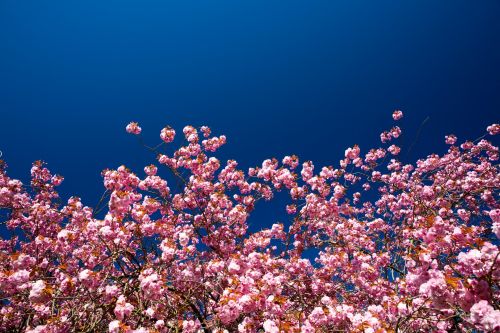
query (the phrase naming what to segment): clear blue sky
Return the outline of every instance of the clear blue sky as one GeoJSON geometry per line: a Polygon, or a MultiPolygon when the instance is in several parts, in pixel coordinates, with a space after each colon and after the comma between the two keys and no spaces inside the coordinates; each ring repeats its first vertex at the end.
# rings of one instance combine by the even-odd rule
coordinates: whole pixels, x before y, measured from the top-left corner
{"type": "Polygon", "coordinates": [[[123,128],[131,120],[140,121],[148,143],[157,143],[160,129],[167,124],[180,129],[186,124],[211,126],[215,132],[228,135],[228,144],[221,152],[221,159],[235,158],[246,168],[268,157],[294,153],[319,165],[337,164],[347,146],[358,143],[363,150],[378,145],[378,133],[392,125],[391,112],[398,107],[404,111],[405,144],[407,149],[421,122],[430,117],[408,158],[416,159],[434,151],[443,152],[443,135],[455,132],[460,139],[480,137],[487,124],[500,121],[500,2],[495,0],[335,1],[213,1],[137,1],[67,0],[37,1],[1,0],[0,8],[0,149],[12,175],[27,181],[32,160],[44,159],[53,171],[64,175],[66,179],[61,189],[64,194],[81,196],[86,204],[94,205],[102,192],[100,170],[125,164],[142,175],[142,167],[153,160],[123,128]]]}

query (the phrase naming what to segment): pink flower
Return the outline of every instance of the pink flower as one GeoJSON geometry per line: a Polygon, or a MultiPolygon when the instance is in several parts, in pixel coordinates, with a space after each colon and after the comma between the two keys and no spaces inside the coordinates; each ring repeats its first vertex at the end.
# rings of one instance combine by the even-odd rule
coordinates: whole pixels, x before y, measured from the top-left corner
{"type": "Polygon", "coordinates": [[[403,116],[403,112],[400,110],[395,110],[392,115],[393,119],[397,121],[398,120],[400,120],[403,116]]]}
{"type": "Polygon", "coordinates": [[[485,300],[482,300],[472,306],[470,310],[471,321],[474,323],[479,324],[481,328],[487,331],[491,331],[500,329],[500,311],[496,310],[485,300]]]}
{"type": "Polygon", "coordinates": [[[427,198],[432,198],[433,194],[434,196],[434,191],[432,187],[430,186],[424,186],[422,190],[422,195],[427,198]]]}
{"type": "Polygon", "coordinates": [[[123,319],[131,314],[134,309],[134,306],[126,301],[126,299],[124,295],[120,295],[116,303],[115,307],[114,312],[116,316],[119,320],[123,320],[123,319]]]}
{"type": "Polygon", "coordinates": [[[142,272],[139,277],[140,286],[146,298],[152,300],[156,300],[161,296],[162,292],[162,282],[160,278],[156,272],[152,268],[148,268],[142,272]]]}
{"type": "Polygon", "coordinates": [[[487,127],[488,134],[489,133],[491,135],[496,135],[500,133],[500,124],[493,124],[487,127]]]}
{"type": "Polygon", "coordinates": [[[494,209],[489,211],[489,216],[493,222],[495,222],[500,223],[500,209],[494,209]]]}
{"type": "Polygon", "coordinates": [[[119,288],[115,285],[107,285],[105,288],[105,294],[109,297],[113,297],[117,296],[119,292],[119,288]]]}
{"type": "Polygon", "coordinates": [[[85,269],[79,273],[79,278],[81,281],[85,281],[85,280],[89,279],[90,275],[91,277],[91,271],[89,269],[85,269]]]}
{"type": "Polygon", "coordinates": [[[391,134],[393,138],[397,138],[401,135],[402,131],[401,130],[398,126],[395,126],[391,129],[390,134],[391,134]]]}
{"type": "Polygon", "coordinates": [[[297,210],[296,205],[291,204],[286,206],[286,210],[288,214],[295,214],[297,210]]]}
{"type": "Polygon", "coordinates": [[[500,209],[494,209],[490,211],[489,212],[489,216],[493,222],[492,229],[493,233],[497,236],[496,237],[500,239],[500,209]]]}
{"type": "Polygon", "coordinates": [[[169,143],[173,142],[176,133],[175,130],[168,126],[161,130],[160,137],[165,143],[169,143]]]}
{"type": "Polygon", "coordinates": [[[220,148],[220,147],[226,143],[226,136],[222,135],[218,137],[214,137],[202,141],[202,145],[205,150],[210,152],[214,152],[220,148]]]}
{"type": "Polygon", "coordinates": [[[69,231],[65,229],[64,229],[60,231],[57,235],[58,240],[62,240],[63,241],[67,239],[71,235],[70,231],[69,231]]]}
{"type": "Polygon", "coordinates": [[[352,160],[358,157],[360,152],[360,149],[358,145],[355,145],[354,147],[346,149],[345,152],[345,157],[350,159],[352,160]]]}
{"type": "Polygon", "coordinates": [[[238,273],[240,270],[240,266],[236,261],[232,260],[228,266],[228,271],[231,273],[238,273]]]}
{"type": "Polygon", "coordinates": [[[160,329],[164,327],[165,323],[164,320],[159,320],[157,321],[156,321],[154,325],[156,329],[160,330],[160,329]]]}
{"type": "Polygon", "coordinates": [[[454,135],[453,134],[445,136],[445,143],[451,145],[455,144],[457,140],[457,137],[454,135]]]}
{"type": "Polygon", "coordinates": [[[500,223],[498,222],[494,222],[492,228],[493,233],[497,236],[496,237],[500,239],[500,223]]]}
{"type": "Polygon", "coordinates": [[[398,155],[400,152],[401,148],[395,145],[390,145],[392,146],[388,147],[388,151],[393,155],[398,155]]]}
{"type": "Polygon", "coordinates": [[[32,329],[28,329],[27,328],[26,333],[49,333],[47,325],[39,325],[32,329]]]}
{"type": "Polygon", "coordinates": [[[204,137],[207,138],[209,137],[211,133],[211,129],[210,128],[206,126],[202,126],[200,129],[203,134],[204,137]]]}
{"type": "Polygon", "coordinates": [[[110,322],[108,328],[109,326],[109,332],[112,333],[119,333],[120,329],[120,324],[121,324],[119,320],[114,320],[110,322]]]}
{"type": "Polygon", "coordinates": [[[299,162],[299,160],[297,156],[293,155],[291,156],[285,156],[282,161],[283,164],[288,166],[291,168],[289,169],[294,169],[298,166],[299,162]]]}
{"type": "Polygon", "coordinates": [[[382,143],[385,143],[391,140],[392,139],[392,135],[389,132],[385,131],[380,134],[380,139],[382,143]]]}
{"type": "Polygon", "coordinates": [[[150,330],[143,327],[139,327],[139,328],[129,331],[131,333],[150,333],[150,330]]]}
{"type": "Polygon", "coordinates": [[[250,312],[254,310],[254,306],[253,306],[255,302],[252,299],[250,295],[246,294],[239,299],[239,303],[244,311],[246,312],[250,312]]]}
{"type": "Polygon", "coordinates": [[[308,161],[303,163],[303,167],[301,171],[301,175],[303,180],[306,181],[308,181],[313,175],[314,166],[312,162],[308,161]]]}
{"type": "Polygon", "coordinates": [[[153,318],[153,317],[155,314],[154,308],[153,310],[151,307],[148,307],[145,311],[145,312],[149,317],[153,318]]]}
{"type": "Polygon", "coordinates": [[[38,280],[32,284],[32,287],[30,292],[29,297],[31,301],[36,302],[41,301],[44,297],[45,296],[44,292],[46,287],[46,283],[42,280],[38,280]]]}
{"type": "Polygon", "coordinates": [[[264,322],[263,327],[265,332],[274,333],[279,333],[279,329],[275,322],[273,320],[269,320],[269,319],[264,322]]]}
{"type": "Polygon", "coordinates": [[[316,323],[318,325],[322,325],[326,323],[327,319],[327,318],[323,310],[323,308],[318,306],[313,309],[308,317],[309,321],[312,322],[316,323]]]}
{"type": "Polygon", "coordinates": [[[22,284],[28,281],[30,276],[30,272],[28,270],[24,269],[23,269],[16,272],[9,277],[9,279],[12,283],[17,284],[22,284]]]}
{"type": "Polygon", "coordinates": [[[157,167],[155,165],[151,164],[151,165],[144,167],[144,169],[145,173],[149,176],[153,176],[156,175],[157,171],[157,167]]]}
{"type": "Polygon", "coordinates": [[[182,331],[188,333],[192,333],[197,332],[200,327],[200,325],[198,321],[190,320],[184,320],[182,325],[183,329],[182,331]]]}
{"type": "Polygon", "coordinates": [[[126,130],[128,133],[137,135],[140,134],[142,130],[140,126],[139,126],[137,122],[131,122],[126,126],[126,130]]]}
{"type": "Polygon", "coordinates": [[[179,236],[179,241],[180,245],[184,247],[188,245],[189,241],[189,236],[184,232],[180,232],[178,238],[179,236]]]}
{"type": "Polygon", "coordinates": [[[64,179],[65,178],[59,175],[54,175],[51,180],[51,181],[54,186],[59,186],[63,181],[64,179]]]}

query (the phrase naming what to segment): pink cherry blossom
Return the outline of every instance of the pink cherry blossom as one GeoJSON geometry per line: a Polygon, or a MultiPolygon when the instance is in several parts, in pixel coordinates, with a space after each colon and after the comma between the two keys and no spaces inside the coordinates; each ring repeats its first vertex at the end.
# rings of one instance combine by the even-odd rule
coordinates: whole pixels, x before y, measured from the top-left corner
{"type": "Polygon", "coordinates": [[[116,305],[114,309],[114,313],[119,320],[123,320],[123,319],[131,314],[134,309],[134,306],[126,301],[126,299],[124,295],[119,295],[117,302],[116,300],[116,305]]]}
{"type": "Polygon", "coordinates": [[[116,320],[114,320],[110,322],[108,326],[109,328],[109,332],[112,333],[119,333],[120,331],[120,321],[116,320]]]}
{"type": "Polygon", "coordinates": [[[453,135],[449,135],[445,136],[445,140],[446,144],[452,145],[456,143],[457,139],[457,137],[456,136],[452,134],[453,135]]]}
{"type": "Polygon", "coordinates": [[[478,324],[480,329],[484,329],[486,331],[496,331],[500,329],[500,311],[494,309],[486,300],[482,300],[472,306],[470,310],[471,314],[471,321],[476,324],[478,324]]]}
{"type": "Polygon", "coordinates": [[[43,299],[44,294],[47,286],[44,280],[39,280],[35,282],[34,282],[31,288],[29,295],[29,299],[33,302],[37,302],[43,299]]]}
{"type": "Polygon", "coordinates": [[[395,110],[392,115],[393,119],[397,121],[398,120],[400,120],[403,116],[403,112],[400,110],[395,110]]]}
{"type": "Polygon", "coordinates": [[[130,122],[126,127],[126,131],[129,133],[137,135],[141,133],[142,129],[141,128],[137,122],[130,122]]]}
{"type": "MultiPolygon", "coordinates": [[[[160,131],[161,142],[146,146],[155,162],[135,171],[124,166],[103,170],[103,192],[101,201],[94,207],[86,206],[83,198],[58,194],[62,176],[52,174],[44,162],[36,161],[31,168],[31,179],[25,182],[9,177],[6,162],[0,161],[0,207],[8,213],[1,216],[5,230],[0,241],[0,332],[218,332],[403,332],[500,331],[499,297],[500,263],[499,149],[483,137],[458,144],[454,134],[445,137],[448,148],[413,161],[398,158],[401,148],[395,143],[362,151],[354,144],[339,159],[329,157],[333,165],[320,166],[292,155],[264,160],[243,171],[236,160],[221,161],[214,153],[227,142],[225,135],[214,136],[208,127],[185,126],[182,132],[185,140],[175,148],[164,145],[173,142],[176,131],[169,126],[160,131]],[[269,202],[280,206],[266,216],[254,213],[269,202]]],[[[380,134],[383,142],[397,141],[403,131],[396,126],[380,134]]],[[[140,134],[140,126],[131,122],[126,132],[140,134]]],[[[498,125],[489,126],[488,133],[498,134],[498,125]]],[[[392,117],[397,120],[403,116],[397,110],[392,117]]]]}
{"type": "Polygon", "coordinates": [[[401,148],[395,145],[391,145],[387,150],[393,155],[398,155],[400,153],[401,149],[401,148]]]}
{"type": "Polygon", "coordinates": [[[489,133],[491,135],[496,135],[500,133],[500,124],[493,124],[487,127],[488,134],[489,133]]]}
{"type": "Polygon", "coordinates": [[[274,333],[279,333],[280,331],[278,327],[274,321],[272,320],[267,320],[263,323],[263,327],[265,332],[274,333]]]}
{"type": "Polygon", "coordinates": [[[169,143],[173,142],[176,133],[175,130],[170,127],[166,127],[161,130],[160,137],[165,143],[169,143]]]}

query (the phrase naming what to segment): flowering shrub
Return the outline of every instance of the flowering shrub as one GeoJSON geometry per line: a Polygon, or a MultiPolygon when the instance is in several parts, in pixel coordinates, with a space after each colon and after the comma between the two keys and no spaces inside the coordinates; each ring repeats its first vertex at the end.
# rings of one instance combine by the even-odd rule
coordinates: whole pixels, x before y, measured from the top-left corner
{"type": "MultiPolygon", "coordinates": [[[[348,148],[338,167],[315,168],[311,161],[300,162],[296,156],[265,160],[260,167],[240,170],[236,161],[231,160],[224,164],[211,154],[227,142],[225,136],[211,136],[210,128],[186,126],[183,131],[186,142],[170,155],[163,149],[174,141],[177,132],[168,126],[161,131],[162,143],[148,148],[156,153],[158,163],[144,167],[145,176],[138,176],[124,166],[102,172],[106,191],[100,204],[95,208],[86,207],[77,196],[62,204],[56,189],[63,179],[51,173],[41,161],[33,163],[30,186],[8,176],[3,161],[0,172],[0,202],[6,228],[0,241],[0,332],[272,332],[405,332],[500,331],[500,253],[499,248],[500,224],[498,148],[483,138],[458,144],[455,135],[445,136],[450,149],[443,155],[433,154],[412,164],[405,164],[396,159],[401,149],[391,142],[400,136],[402,130],[396,126],[380,135],[382,142],[391,146],[363,151],[357,146],[348,148]],[[272,200],[276,191],[288,192],[290,200],[284,210],[291,217],[289,222],[275,224],[258,232],[249,232],[247,220],[260,200],[272,200]],[[160,176],[160,167],[169,172],[169,176],[160,176]],[[96,217],[104,209],[103,219],[96,217]]],[[[131,122],[126,129],[131,134],[140,135],[142,128],[131,122]]],[[[500,133],[500,125],[494,124],[487,129],[491,136],[500,133]]],[[[395,122],[404,116],[400,110],[393,113],[395,122]]]]}

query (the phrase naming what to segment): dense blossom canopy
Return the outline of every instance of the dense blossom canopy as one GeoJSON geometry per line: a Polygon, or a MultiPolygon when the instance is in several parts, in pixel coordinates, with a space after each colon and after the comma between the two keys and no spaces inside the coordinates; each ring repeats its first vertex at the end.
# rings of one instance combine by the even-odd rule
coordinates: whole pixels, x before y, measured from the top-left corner
{"type": "MultiPolygon", "coordinates": [[[[500,133],[500,125],[493,124],[483,138],[458,144],[454,134],[444,137],[449,150],[443,155],[433,154],[412,164],[404,164],[397,157],[402,149],[392,142],[401,135],[398,125],[381,134],[382,147],[362,152],[359,146],[348,148],[338,167],[315,168],[311,161],[300,162],[296,156],[265,160],[260,167],[239,170],[237,161],[229,160],[224,164],[211,154],[226,142],[225,136],[212,136],[209,127],[183,128],[184,142],[174,153],[170,148],[177,134],[173,128],[165,126],[160,135],[162,142],[154,147],[145,146],[157,155],[157,164],[144,167],[145,176],[137,175],[124,166],[103,172],[105,192],[97,207],[86,207],[76,196],[63,203],[55,189],[64,178],[52,174],[41,161],[33,164],[30,185],[8,177],[5,162],[0,166],[0,204],[4,228],[0,242],[0,331],[5,332],[303,332],[409,332],[500,331],[500,259],[499,150],[484,137],[500,133]],[[247,221],[260,200],[272,200],[277,190],[289,194],[287,206],[282,208],[290,218],[282,223],[270,220],[270,228],[250,233],[247,221]]],[[[139,136],[142,130],[137,123],[130,123],[126,128],[129,133],[139,136]]],[[[404,116],[402,111],[394,111],[395,122],[404,116]]]]}

